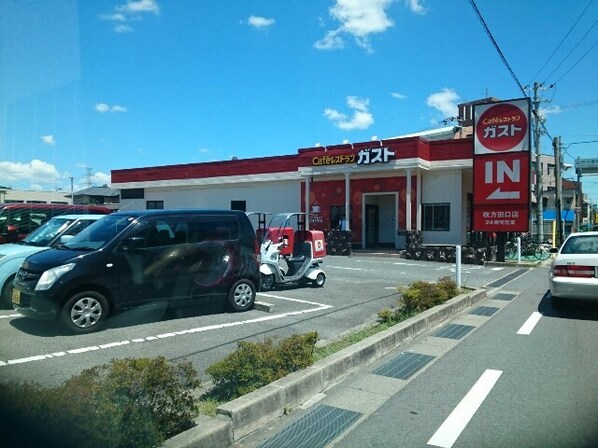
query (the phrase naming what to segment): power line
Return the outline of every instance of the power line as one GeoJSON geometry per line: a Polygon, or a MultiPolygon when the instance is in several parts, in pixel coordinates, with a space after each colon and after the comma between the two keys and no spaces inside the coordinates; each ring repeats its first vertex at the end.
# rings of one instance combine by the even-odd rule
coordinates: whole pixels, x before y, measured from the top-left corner
{"type": "MultiPolygon", "coordinates": [[[[577,43],[568,53],[546,78],[547,79],[553,75],[555,71],[559,69],[561,66],[569,57],[587,36],[594,28],[598,23],[598,18],[579,40],[577,43]]],[[[591,51],[598,41],[592,45],[588,51],[584,54],[580,60],[591,51]]],[[[574,67],[572,67],[565,73],[567,73],[574,67]]],[[[573,65],[576,66],[579,60],[573,65]]],[[[559,80],[564,76],[563,74],[559,80]]]]}
{"type": "MultiPolygon", "coordinates": [[[[486,23],[474,0],[470,0],[470,3],[474,9],[474,10],[492,43],[502,61],[516,83],[522,93],[524,97],[529,98],[524,88],[515,74],[505,57],[493,36],[486,23]]],[[[538,116],[537,112],[534,107],[532,111],[537,121],[546,135],[552,140],[552,138],[549,133],[540,116],[538,116]]]]}
{"type": "MultiPolygon", "coordinates": [[[[555,49],[536,73],[532,76],[532,80],[536,78],[543,69],[556,53],[561,46],[578,23],[581,19],[594,0],[590,0],[586,6],[577,19],[563,37],[555,49]]],[[[531,84],[531,80],[530,82],[527,84],[531,84]]]]}
{"type": "Polygon", "coordinates": [[[525,97],[528,97],[522,85],[515,74],[498,45],[491,32],[490,31],[475,2],[475,0],[470,0],[470,4],[471,4],[487,34],[500,57],[502,61],[521,91],[525,97]]]}
{"type": "Polygon", "coordinates": [[[592,46],[569,68],[570,69],[566,71],[554,84],[556,84],[575,67],[581,60],[585,58],[590,51],[598,44],[598,40],[596,40],[592,46]]]}

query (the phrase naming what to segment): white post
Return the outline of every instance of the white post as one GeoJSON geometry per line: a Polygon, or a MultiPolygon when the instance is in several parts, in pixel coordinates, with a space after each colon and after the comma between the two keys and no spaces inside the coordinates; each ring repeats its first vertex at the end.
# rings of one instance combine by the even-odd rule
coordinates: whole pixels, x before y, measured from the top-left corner
{"type": "Polygon", "coordinates": [[[521,263],[521,238],[519,235],[517,238],[517,257],[518,263],[521,263]]]}
{"type": "Polygon", "coordinates": [[[346,231],[351,230],[350,209],[350,173],[346,172],[345,175],[345,213],[346,227],[346,231]]]}
{"type": "Polygon", "coordinates": [[[457,245],[456,248],[456,278],[457,288],[461,289],[461,245],[457,245]]]}
{"type": "Polygon", "coordinates": [[[412,202],[411,193],[411,170],[407,168],[406,173],[406,198],[405,202],[406,212],[405,214],[406,218],[406,231],[412,231],[412,216],[411,212],[412,208],[411,200],[412,202]]]}
{"type": "Polygon", "coordinates": [[[309,204],[310,188],[310,176],[306,176],[305,197],[305,230],[309,230],[310,229],[309,224],[310,219],[309,212],[310,212],[309,208],[310,202],[309,204]]]}

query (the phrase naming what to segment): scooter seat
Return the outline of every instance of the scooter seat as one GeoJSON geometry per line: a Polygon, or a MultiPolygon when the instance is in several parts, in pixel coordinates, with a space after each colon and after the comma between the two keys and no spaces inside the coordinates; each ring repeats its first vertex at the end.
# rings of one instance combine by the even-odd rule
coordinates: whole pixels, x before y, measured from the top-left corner
{"type": "Polygon", "coordinates": [[[303,263],[305,260],[305,255],[299,255],[301,256],[296,256],[290,257],[286,260],[289,262],[294,263],[303,263]]]}

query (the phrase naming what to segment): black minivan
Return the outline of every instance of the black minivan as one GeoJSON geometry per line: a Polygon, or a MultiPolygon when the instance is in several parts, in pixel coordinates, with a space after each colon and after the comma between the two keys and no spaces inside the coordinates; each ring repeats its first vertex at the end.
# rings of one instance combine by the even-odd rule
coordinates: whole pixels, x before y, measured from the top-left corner
{"type": "Polygon", "coordinates": [[[25,260],[16,275],[12,296],[13,308],[24,316],[45,320],[58,319],[72,333],[81,334],[96,331],[109,315],[124,309],[157,302],[172,304],[197,304],[204,301],[225,300],[234,311],[245,311],[253,308],[259,280],[259,254],[254,228],[244,212],[227,210],[175,209],[171,210],[148,210],[113,213],[96,222],[61,246],[32,255],[25,260]]]}

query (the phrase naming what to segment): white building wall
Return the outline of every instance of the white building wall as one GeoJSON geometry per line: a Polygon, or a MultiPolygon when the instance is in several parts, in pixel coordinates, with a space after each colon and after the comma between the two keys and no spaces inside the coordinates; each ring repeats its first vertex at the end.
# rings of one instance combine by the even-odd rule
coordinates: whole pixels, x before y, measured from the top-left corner
{"type": "MultiPolygon", "coordinates": [[[[433,204],[450,203],[450,231],[422,231],[422,239],[424,244],[464,244],[465,240],[463,234],[464,225],[463,216],[463,210],[466,206],[463,202],[462,183],[462,174],[461,170],[454,170],[450,171],[433,171],[425,172],[422,178],[422,214],[424,204],[433,204]]],[[[422,216],[422,228],[424,223],[422,216]]]]}
{"type": "Polygon", "coordinates": [[[257,182],[250,184],[226,184],[192,187],[163,187],[157,188],[145,187],[144,199],[122,199],[120,210],[133,210],[146,209],[146,201],[164,201],[164,209],[185,208],[204,208],[231,209],[231,201],[246,201],[246,211],[256,211],[269,212],[273,214],[287,212],[300,211],[301,203],[301,182],[293,179],[292,181],[264,182],[257,182]]]}

